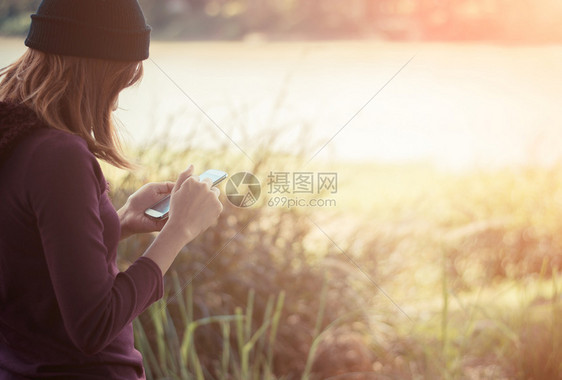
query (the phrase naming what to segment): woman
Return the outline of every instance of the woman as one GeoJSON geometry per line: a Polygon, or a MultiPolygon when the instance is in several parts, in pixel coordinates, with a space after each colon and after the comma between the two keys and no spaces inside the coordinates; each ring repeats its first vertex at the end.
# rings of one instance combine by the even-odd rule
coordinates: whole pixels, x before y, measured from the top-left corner
{"type": "Polygon", "coordinates": [[[132,320],[163,295],[163,276],[182,247],[214,222],[223,209],[218,197],[218,190],[192,176],[193,166],[181,173],[175,183],[153,183],[144,186],[130,197],[123,208],[116,212],[107,196],[108,188],[97,159],[102,159],[118,167],[131,168],[120,151],[111,117],[121,90],[137,82],[142,77],[142,61],[148,57],[150,29],[136,0],[44,0],[34,15],[26,42],[28,49],[20,59],[0,72],[0,197],[2,204],[0,215],[0,379],[49,378],[78,379],[144,379],[141,354],[133,348],[132,320]],[[116,252],[118,241],[135,233],[162,230],[152,244],[125,272],[118,272],[116,265],[116,252]],[[167,222],[155,222],[142,214],[145,209],[171,192],[171,209],[167,222]]]}

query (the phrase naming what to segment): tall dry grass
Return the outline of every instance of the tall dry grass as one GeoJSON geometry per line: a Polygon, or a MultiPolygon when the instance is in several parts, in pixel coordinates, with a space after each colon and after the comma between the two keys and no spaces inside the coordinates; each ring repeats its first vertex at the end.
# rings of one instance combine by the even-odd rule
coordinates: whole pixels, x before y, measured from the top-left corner
{"type": "MultiPolygon", "coordinates": [[[[560,231],[562,227],[562,171],[560,167],[503,169],[455,174],[438,172],[426,167],[342,164],[336,167],[342,181],[340,207],[332,212],[302,208],[287,209],[267,207],[267,195],[254,207],[242,209],[231,206],[221,194],[225,210],[215,225],[182,250],[166,279],[166,296],[135,321],[136,344],[143,354],[149,379],[557,379],[562,378],[561,338],[559,328],[560,231]],[[319,233],[316,223],[324,227],[332,241],[319,233]],[[367,167],[372,183],[362,182],[367,167]],[[381,292],[383,288],[400,310],[381,292]]],[[[244,158],[225,144],[222,150],[209,151],[164,143],[135,152],[145,165],[141,172],[113,177],[112,196],[116,207],[124,203],[127,196],[147,181],[172,179],[189,162],[196,162],[200,169],[215,167],[232,173],[244,169],[264,180],[270,170],[302,170],[303,156],[278,155],[266,147],[271,146],[271,136],[252,152],[255,164],[240,165],[244,158]]],[[[119,248],[120,266],[125,269],[151,242],[152,235],[130,237],[119,248]]]]}

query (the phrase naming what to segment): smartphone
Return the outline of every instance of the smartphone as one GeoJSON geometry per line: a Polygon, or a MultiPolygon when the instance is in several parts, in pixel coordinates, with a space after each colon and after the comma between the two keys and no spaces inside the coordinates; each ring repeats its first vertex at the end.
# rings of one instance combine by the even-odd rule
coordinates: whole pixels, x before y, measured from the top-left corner
{"type": "MultiPolygon", "coordinates": [[[[164,219],[168,217],[169,210],[170,204],[170,195],[168,195],[150,207],[145,210],[145,214],[153,218],[160,219],[164,219]]],[[[212,182],[212,186],[215,186],[228,177],[228,174],[220,170],[210,169],[199,175],[199,179],[202,180],[206,178],[210,178],[212,182]]]]}

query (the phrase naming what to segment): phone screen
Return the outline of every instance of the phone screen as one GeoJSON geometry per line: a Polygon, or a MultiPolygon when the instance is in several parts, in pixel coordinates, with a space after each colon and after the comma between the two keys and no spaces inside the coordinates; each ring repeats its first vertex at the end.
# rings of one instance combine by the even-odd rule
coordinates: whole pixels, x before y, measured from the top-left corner
{"type": "MultiPolygon", "coordinates": [[[[145,209],[145,214],[155,218],[161,219],[166,217],[169,211],[170,203],[170,195],[167,196],[146,210],[145,209]]],[[[218,170],[210,169],[199,175],[199,181],[209,177],[213,181],[212,186],[215,186],[227,177],[227,173],[218,170]]]]}
{"type": "Polygon", "coordinates": [[[170,201],[170,195],[168,195],[158,203],[152,207],[151,208],[156,211],[163,213],[165,213],[169,211],[170,201]]]}

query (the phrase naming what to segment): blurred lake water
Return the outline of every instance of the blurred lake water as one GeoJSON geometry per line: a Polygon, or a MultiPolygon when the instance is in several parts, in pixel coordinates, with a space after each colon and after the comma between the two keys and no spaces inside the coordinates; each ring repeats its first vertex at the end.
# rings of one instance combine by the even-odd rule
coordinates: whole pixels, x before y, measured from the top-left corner
{"type": "MultiPolygon", "coordinates": [[[[426,161],[451,169],[525,164],[548,165],[558,162],[562,156],[562,45],[518,46],[483,44],[399,43],[371,41],[301,42],[152,42],[150,59],[144,62],[145,76],[140,86],[124,91],[120,98],[120,108],[117,113],[128,133],[127,144],[151,144],[167,136],[175,141],[190,139],[199,146],[212,147],[217,143],[238,153],[238,148],[227,138],[226,134],[251,157],[273,131],[280,134],[267,147],[290,152],[311,143],[310,157],[328,142],[313,160],[346,160],[395,162],[426,161]],[[413,59],[379,94],[375,95],[415,54],[413,59]]],[[[22,39],[0,39],[0,63],[2,67],[14,61],[25,49],[22,39]]]]}

